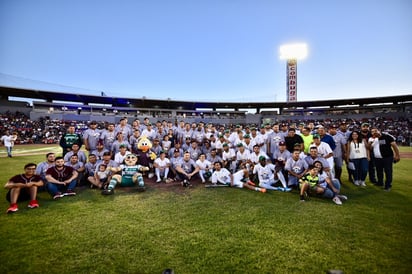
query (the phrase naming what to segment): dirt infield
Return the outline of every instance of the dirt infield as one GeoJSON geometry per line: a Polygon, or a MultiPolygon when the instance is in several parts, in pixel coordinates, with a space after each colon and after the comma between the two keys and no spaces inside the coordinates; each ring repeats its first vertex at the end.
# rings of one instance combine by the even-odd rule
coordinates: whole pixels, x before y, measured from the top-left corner
{"type": "Polygon", "coordinates": [[[411,159],[412,157],[412,152],[400,152],[400,158],[403,159],[411,159]]]}

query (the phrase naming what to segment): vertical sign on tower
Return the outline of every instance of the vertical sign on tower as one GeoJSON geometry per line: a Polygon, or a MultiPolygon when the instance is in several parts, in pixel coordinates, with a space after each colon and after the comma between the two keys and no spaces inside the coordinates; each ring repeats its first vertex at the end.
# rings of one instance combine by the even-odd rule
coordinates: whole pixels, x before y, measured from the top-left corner
{"type": "Polygon", "coordinates": [[[287,62],[287,102],[296,102],[297,100],[297,59],[288,59],[287,62]]]}

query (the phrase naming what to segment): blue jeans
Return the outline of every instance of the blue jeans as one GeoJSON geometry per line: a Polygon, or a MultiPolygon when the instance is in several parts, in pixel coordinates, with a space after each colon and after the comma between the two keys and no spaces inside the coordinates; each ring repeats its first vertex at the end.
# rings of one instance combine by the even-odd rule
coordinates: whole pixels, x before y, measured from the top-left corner
{"type": "Polygon", "coordinates": [[[386,177],[385,184],[385,188],[391,188],[392,186],[393,172],[393,156],[389,156],[391,157],[379,158],[375,158],[375,162],[377,174],[378,184],[384,185],[383,184],[383,178],[385,172],[385,179],[386,177]]]}
{"type": "Polygon", "coordinates": [[[74,190],[77,184],[77,180],[75,179],[69,183],[69,185],[64,186],[66,185],[57,184],[49,182],[47,183],[47,187],[48,191],[51,195],[52,196],[56,195],[58,192],[62,192],[63,193],[70,189],[70,190],[74,190]]]}
{"type": "Polygon", "coordinates": [[[12,156],[12,148],[14,147],[9,146],[7,148],[6,146],[8,156],[12,156]]]}
{"type": "MultiPolygon", "coordinates": [[[[327,198],[331,199],[336,195],[328,185],[327,187],[322,195],[323,198],[327,198]]],[[[332,179],[332,183],[334,187],[338,190],[340,190],[341,186],[341,185],[338,179],[332,179]]]]}
{"type": "Polygon", "coordinates": [[[350,161],[354,163],[355,167],[355,169],[353,172],[354,180],[357,181],[365,181],[368,171],[368,162],[367,158],[360,158],[358,159],[350,159],[350,161]]]}

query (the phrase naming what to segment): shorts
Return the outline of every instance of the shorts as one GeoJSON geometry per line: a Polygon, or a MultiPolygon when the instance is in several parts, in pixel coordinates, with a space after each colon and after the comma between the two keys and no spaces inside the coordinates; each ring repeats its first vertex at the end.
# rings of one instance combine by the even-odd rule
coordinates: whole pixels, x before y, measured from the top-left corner
{"type": "MultiPolygon", "coordinates": [[[[20,191],[17,201],[17,202],[28,201],[30,200],[30,188],[21,188],[20,191]]],[[[6,199],[10,204],[11,200],[11,189],[7,192],[6,197],[6,199]]]]}

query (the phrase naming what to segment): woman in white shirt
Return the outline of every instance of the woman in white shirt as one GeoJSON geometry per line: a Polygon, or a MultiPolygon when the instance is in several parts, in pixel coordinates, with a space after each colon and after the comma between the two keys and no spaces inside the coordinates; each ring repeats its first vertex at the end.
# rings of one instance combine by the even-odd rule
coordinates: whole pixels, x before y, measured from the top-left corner
{"type": "Polygon", "coordinates": [[[353,163],[354,167],[353,173],[354,179],[354,184],[358,186],[366,186],[365,181],[367,175],[368,169],[368,162],[370,158],[370,154],[368,146],[366,140],[361,138],[359,132],[354,131],[350,134],[346,148],[346,154],[347,160],[346,158],[348,164],[353,163]]]}

